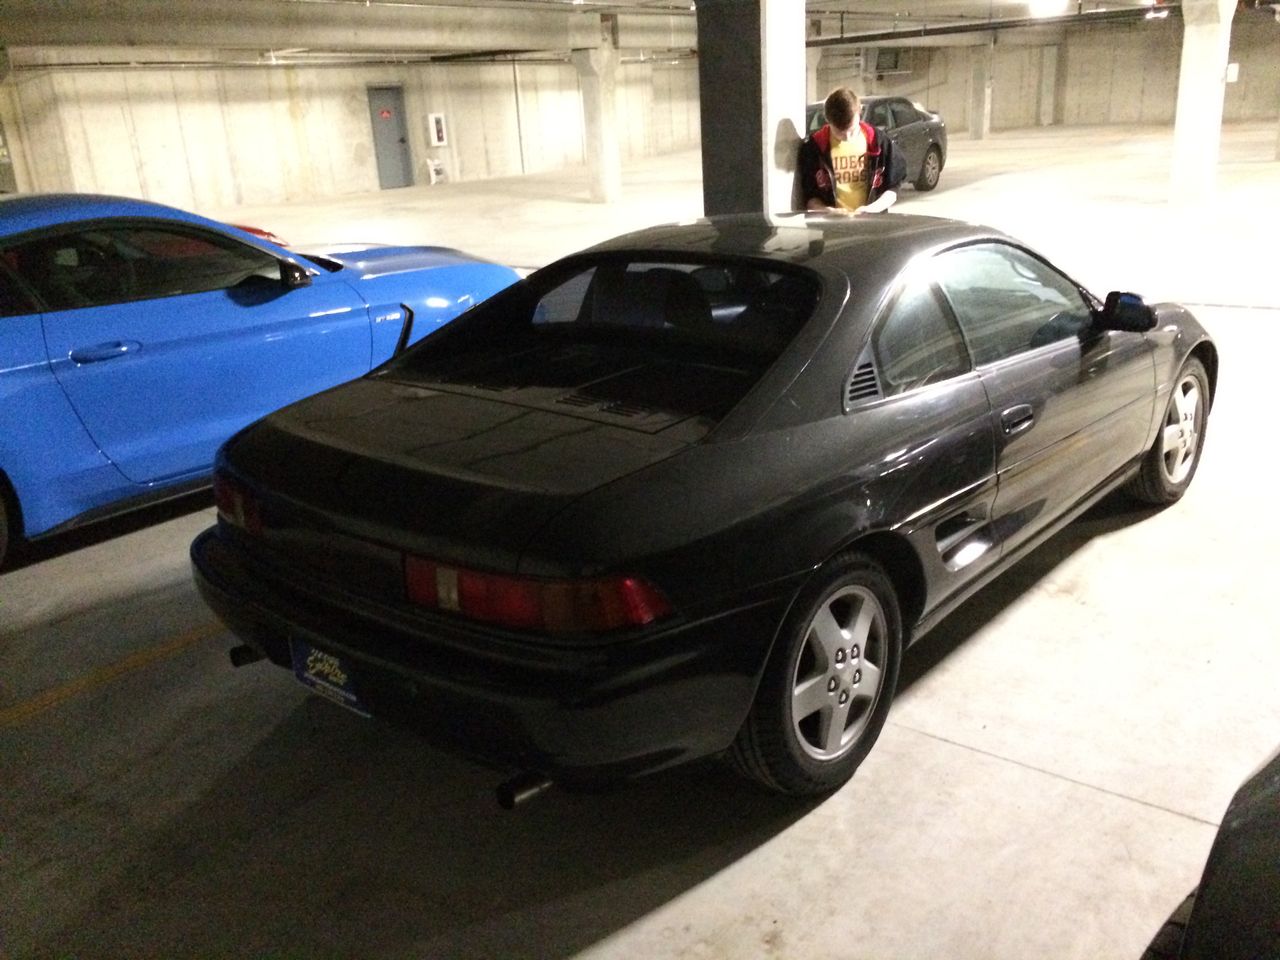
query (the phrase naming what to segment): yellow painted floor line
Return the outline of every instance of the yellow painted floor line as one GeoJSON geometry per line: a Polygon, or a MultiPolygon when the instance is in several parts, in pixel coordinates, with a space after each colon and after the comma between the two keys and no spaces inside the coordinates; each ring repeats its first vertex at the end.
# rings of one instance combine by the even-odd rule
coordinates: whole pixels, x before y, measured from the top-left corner
{"type": "Polygon", "coordinates": [[[222,624],[215,621],[185,632],[163,643],[136,652],[119,661],[97,669],[83,676],[48,690],[31,698],[0,710],[0,729],[15,727],[68,700],[102,687],[120,677],[160,660],[171,657],[196,644],[227,630],[222,624]]]}

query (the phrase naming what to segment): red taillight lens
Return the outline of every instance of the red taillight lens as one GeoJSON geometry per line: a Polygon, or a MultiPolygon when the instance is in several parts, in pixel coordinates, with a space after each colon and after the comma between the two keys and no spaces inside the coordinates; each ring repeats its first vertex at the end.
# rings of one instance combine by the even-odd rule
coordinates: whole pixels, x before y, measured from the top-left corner
{"type": "Polygon", "coordinates": [[[260,533],[262,528],[260,511],[256,500],[243,486],[224,474],[214,474],[213,487],[215,503],[219,516],[227,522],[255,534],[260,533]]]}
{"type": "Polygon", "coordinates": [[[672,613],[670,604],[656,588],[637,577],[616,577],[577,581],[546,580],[489,573],[444,565],[421,557],[405,555],[405,591],[409,601],[427,607],[457,613],[469,619],[492,623],[515,629],[541,631],[554,634],[599,633],[648,624],[672,613]]]}

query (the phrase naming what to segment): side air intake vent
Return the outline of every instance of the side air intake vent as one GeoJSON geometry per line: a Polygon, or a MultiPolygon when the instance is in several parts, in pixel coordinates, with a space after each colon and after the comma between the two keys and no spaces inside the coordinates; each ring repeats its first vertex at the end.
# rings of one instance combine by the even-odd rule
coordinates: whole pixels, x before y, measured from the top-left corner
{"type": "Polygon", "coordinates": [[[855,369],[853,375],[847,386],[846,397],[846,404],[851,404],[861,400],[881,396],[873,364],[869,361],[859,364],[855,369]]]}

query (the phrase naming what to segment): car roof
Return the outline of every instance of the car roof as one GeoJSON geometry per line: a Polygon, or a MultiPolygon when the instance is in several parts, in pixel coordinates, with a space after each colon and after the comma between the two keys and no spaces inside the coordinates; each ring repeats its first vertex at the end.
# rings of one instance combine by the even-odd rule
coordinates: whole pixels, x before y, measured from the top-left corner
{"type": "Polygon", "coordinates": [[[222,226],[213,221],[164,205],[143,200],[106,195],[69,193],[48,193],[44,194],[18,194],[0,197],[0,236],[6,237],[65,223],[108,218],[156,218],[173,219],[206,226],[222,226]]]}
{"type": "Polygon", "coordinates": [[[805,214],[798,212],[768,216],[756,214],[725,215],[681,223],[661,225],[623,235],[591,248],[586,254],[630,251],[764,259],[815,267],[825,265],[846,271],[852,263],[899,261],[924,250],[979,239],[1011,239],[993,228],[948,219],[891,213],[859,216],[805,214]]]}
{"type": "MultiPolygon", "coordinates": [[[[861,95],[857,98],[861,104],[864,105],[890,99],[897,99],[908,100],[906,96],[878,94],[880,95],[861,95]]],[[[825,100],[811,101],[807,106],[808,110],[821,109],[825,106],[825,100]]]]}

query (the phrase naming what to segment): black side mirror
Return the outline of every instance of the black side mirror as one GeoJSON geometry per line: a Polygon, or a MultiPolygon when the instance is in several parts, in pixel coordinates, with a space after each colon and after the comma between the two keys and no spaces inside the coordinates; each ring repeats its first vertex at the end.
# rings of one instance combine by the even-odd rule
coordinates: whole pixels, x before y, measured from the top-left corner
{"type": "Polygon", "coordinates": [[[292,289],[308,286],[312,283],[311,277],[306,269],[293,261],[280,260],[280,273],[281,281],[287,288],[292,289]]]}
{"type": "Polygon", "coordinates": [[[1141,296],[1129,292],[1113,291],[1107,294],[1103,308],[1098,317],[1098,326],[1103,329],[1131,332],[1147,332],[1156,326],[1156,317],[1152,308],[1146,304],[1141,296]]]}

